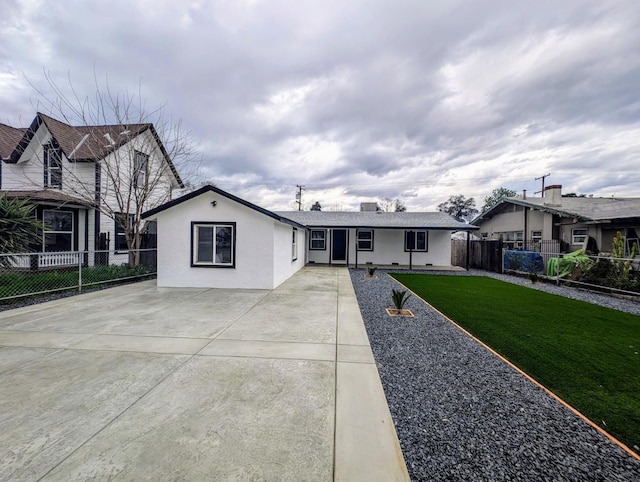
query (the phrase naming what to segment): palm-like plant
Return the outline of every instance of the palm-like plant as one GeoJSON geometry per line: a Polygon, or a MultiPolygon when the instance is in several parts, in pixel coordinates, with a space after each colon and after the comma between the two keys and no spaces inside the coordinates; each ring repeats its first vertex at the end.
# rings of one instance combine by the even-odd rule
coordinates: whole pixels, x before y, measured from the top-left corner
{"type": "Polygon", "coordinates": [[[407,300],[409,299],[410,295],[407,295],[407,291],[392,289],[392,298],[394,306],[396,310],[402,310],[407,300]]]}
{"type": "MultiPolygon", "coordinates": [[[[0,254],[27,252],[31,244],[38,242],[41,238],[43,230],[43,226],[41,222],[36,219],[33,214],[34,206],[26,200],[12,199],[8,199],[5,194],[0,197],[0,254]]],[[[11,263],[11,257],[4,256],[0,258],[0,266],[9,266],[11,263]]]]}

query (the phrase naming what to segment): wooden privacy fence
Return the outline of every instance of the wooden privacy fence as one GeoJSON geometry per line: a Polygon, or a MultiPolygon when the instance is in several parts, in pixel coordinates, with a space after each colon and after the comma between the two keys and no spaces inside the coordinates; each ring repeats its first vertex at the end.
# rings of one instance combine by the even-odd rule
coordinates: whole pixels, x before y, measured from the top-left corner
{"type": "MultiPolygon", "coordinates": [[[[469,259],[469,268],[478,269],[501,273],[502,271],[502,263],[503,249],[524,249],[541,253],[544,261],[545,270],[549,259],[559,256],[561,249],[561,245],[559,241],[555,240],[542,240],[530,241],[532,240],[519,241],[519,246],[514,246],[512,242],[504,242],[501,240],[474,240],[470,242],[469,259]]],[[[452,240],[451,261],[452,265],[457,266],[466,267],[466,256],[467,244],[466,240],[452,240]]]]}
{"type": "MultiPolygon", "coordinates": [[[[489,241],[484,241],[475,240],[470,241],[469,258],[469,264],[468,268],[479,269],[501,273],[502,271],[502,255],[503,243],[501,240],[489,241]]],[[[451,259],[451,264],[454,266],[466,267],[467,247],[467,240],[452,240],[451,259]]]]}

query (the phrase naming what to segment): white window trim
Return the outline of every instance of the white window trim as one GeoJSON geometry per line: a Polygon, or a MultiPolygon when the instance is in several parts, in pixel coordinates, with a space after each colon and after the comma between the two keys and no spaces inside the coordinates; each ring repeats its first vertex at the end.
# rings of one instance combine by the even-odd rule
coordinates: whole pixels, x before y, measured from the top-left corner
{"type": "Polygon", "coordinates": [[[191,267],[203,267],[226,268],[235,268],[236,258],[236,222],[214,222],[202,221],[200,222],[191,222],[191,267]],[[231,262],[217,262],[215,248],[216,250],[215,236],[216,228],[225,227],[231,228],[231,262]],[[198,257],[198,228],[202,227],[212,228],[214,233],[213,252],[212,261],[210,262],[197,261],[198,257]]]}
{"type": "Polygon", "coordinates": [[[589,232],[588,233],[588,228],[574,228],[571,230],[571,234],[572,244],[575,245],[580,245],[584,243],[584,241],[588,238],[589,232]],[[577,234],[576,231],[582,231],[585,233],[583,234],[577,234]],[[577,239],[582,238],[581,241],[577,239]]]}
{"type": "Polygon", "coordinates": [[[326,250],[327,229],[312,229],[310,230],[309,239],[309,250],[313,250],[322,251],[326,250]],[[320,238],[313,238],[313,233],[316,232],[320,232],[324,235],[323,236],[320,240],[320,238]],[[322,241],[322,246],[321,248],[317,247],[313,247],[313,241],[322,241]]]}

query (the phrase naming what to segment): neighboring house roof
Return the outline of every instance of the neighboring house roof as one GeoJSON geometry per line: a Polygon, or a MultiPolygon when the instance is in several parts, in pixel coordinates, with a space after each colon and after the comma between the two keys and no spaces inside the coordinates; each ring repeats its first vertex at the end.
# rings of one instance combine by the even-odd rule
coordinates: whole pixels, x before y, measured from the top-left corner
{"type": "Polygon", "coordinates": [[[573,218],[581,222],[606,222],[617,220],[640,218],[640,198],[612,198],[578,197],[562,197],[559,205],[544,204],[550,201],[546,198],[536,198],[506,197],[491,208],[474,219],[471,224],[476,224],[495,215],[505,203],[519,205],[540,211],[552,213],[562,217],[573,218]]]}
{"type": "Polygon", "coordinates": [[[68,159],[76,162],[100,160],[135,137],[149,130],[157,143],[179,186],[184,188],[184,184],[157,133],[152,123],[119,125],[79,126],[72,126],[41,113],[38,113],[28,129],[17,129],[0,123],[0,156],[7,162],[16,163],[41,125],[45,125],[60,148],[68,159]],[[19,131],[19,137],[15,131],[19,131]]]}
{"type": "Polygon", "coordinates": [[[0,195],[6,195],[7,198],[12,199],[21,199],[31,201],[37,204],[40,204],[49,202],[58,205],[71,204],[83,206],[88,206],[88,203],[84,200],[63,193],[58,190],[52,189],[50,190],[0,190],[0,195]]]}
{"type": "Polygon", "coordinates": [[[8,160],[23,137],[28,129],[24,128],[16,128],[0,123],[0,160],[8,160]]]}
{"type": "Polygon", "coordinates": [[[154,217],[158,214],[177,205],[181,204],[186,201],[193,199],[207,192],[213,192],[254,210],[262,214],[284,223],[304,228],[305,226],[263,208],[231,194],[212,185],[207,185],[173,200],[167,202],[142,214],[143,219],[154,217]]]}
{"type": "Polygon", "coordinates": [[[479,229],[475,226],[457,221],[446,213],[438,212],[364,212],[360,211],[352,212],[308,211],[287,211],[275,213],[309,227],[373,228],[400,229],[421,229],[461,231],[479,229]]]}

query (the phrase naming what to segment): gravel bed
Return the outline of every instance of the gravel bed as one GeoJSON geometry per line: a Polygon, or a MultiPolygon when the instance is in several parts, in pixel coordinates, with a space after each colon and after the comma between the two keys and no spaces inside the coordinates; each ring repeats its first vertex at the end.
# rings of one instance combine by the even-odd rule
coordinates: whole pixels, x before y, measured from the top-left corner
{"type": "Polygon", "coordinates": [[[640,463],[557,401],[415,297],[410,298],[406,306],[414,312],[416,318],[390,318],[383,308],[391,306],[390,290],[399,286],[384,270],[378,270],[378,279],[365,279],[366,270],[351,269],[351,277],[408,469],[412,480],[523,481],[640,481],[640,463]]]}

